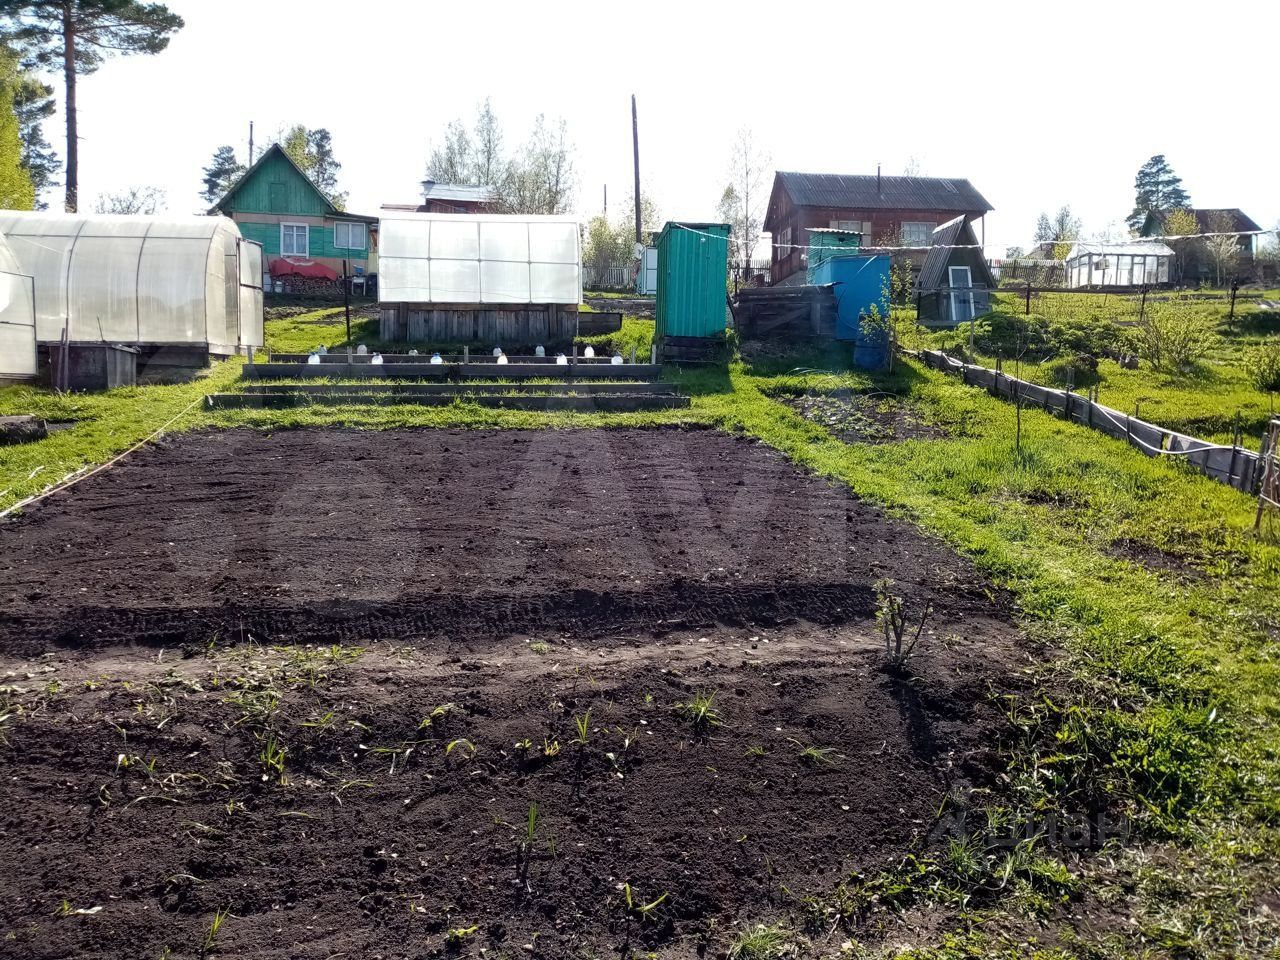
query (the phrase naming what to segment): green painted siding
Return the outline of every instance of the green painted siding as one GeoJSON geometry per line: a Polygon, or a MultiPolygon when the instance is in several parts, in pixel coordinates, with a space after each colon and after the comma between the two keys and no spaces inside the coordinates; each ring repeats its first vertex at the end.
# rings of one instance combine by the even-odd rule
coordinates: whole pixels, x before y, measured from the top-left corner
{"type": "Polygon", "coordinates": [[[820,265],[835,256],[845,255],[859,251],[861,244],[861,234],[849,232],[813,232],[808,234],[808,243],[811,248],[808,261],[806,283],[815,284],[815,272],[820,265]]]}
{"type": "MultiPolygon", "coordinates": [[[[333,244],[334,236],[334,224],[328,221],[325,225],[308,224],[308,256],[313,259],[320,258],[348,259],[355,262],[363,262],[367,257],[368,234],[366,229],[366,247],[362,250],[336,248],[333,244]]],[[[271,257],[280,256],[280,223],[238,223],[243,238],[262,243],[265,256],[271,257]]]]}
{"type": "Polygon", "coordinates": [[[711,337],[722,335],[726,328],[726,289],[729,224],[683,223],[667,222],[658,239],[658,279],[655,336],[711,337]]]}
{"type": "Polygon", "coordinates": [[[224,204],[225,210],[249,213],[271,213],[322,216],[329,212],[328,204],[314,186],[279,151],[273,151],[262,159],[261,163],[224,204]]]}

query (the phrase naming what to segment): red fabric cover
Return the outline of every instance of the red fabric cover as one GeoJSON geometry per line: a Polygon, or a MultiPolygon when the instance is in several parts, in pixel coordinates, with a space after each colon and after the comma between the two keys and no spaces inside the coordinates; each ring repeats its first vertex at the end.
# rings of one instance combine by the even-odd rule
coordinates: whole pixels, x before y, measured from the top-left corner
{"type": "Polygon", "coordinates": [[[338,279],[339,275],[331,268],[315,261],[298,258],[277,257],[270,260],[269,269],[271,277],[280,277],[293,276],[334,280],[338,279]]]}

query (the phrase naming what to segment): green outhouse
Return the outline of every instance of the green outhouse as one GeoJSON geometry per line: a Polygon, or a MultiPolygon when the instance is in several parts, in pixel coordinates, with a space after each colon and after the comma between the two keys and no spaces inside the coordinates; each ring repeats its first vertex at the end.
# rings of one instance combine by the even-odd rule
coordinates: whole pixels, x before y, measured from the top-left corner
{"type": "Polygon", "coordinates": [[[657,243],[658,268],[655,337],[664,357],[677,358],[689,349],[698,347],[697,341],[722,339],[726,329],[726,290],[730,225],[722,223],[667,222],[660,234],[657,243]]]}

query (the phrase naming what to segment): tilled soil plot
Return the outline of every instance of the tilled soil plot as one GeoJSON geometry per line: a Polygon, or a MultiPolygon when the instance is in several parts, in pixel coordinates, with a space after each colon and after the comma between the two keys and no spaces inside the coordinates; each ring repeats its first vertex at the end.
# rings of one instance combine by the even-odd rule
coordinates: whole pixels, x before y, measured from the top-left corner
{"type": "Polygon", "coordinates": [[[776,919],[848,876],[891,863],[927,835],[946,789],[993,782],[998,718],[986,690],[1007,682],[1019,645],[1002,600],[951,552],[746,438],[710,431],[329,431],[192,433],[134,457],[0,527],[0,761],[0,955],[28,957],[421,957],[452,953],[564,957],[659,949],[664,956],[723,955],[740,925],[776,919]],[[929,633],[904,676],[883,670],[872,584],[887,576],[913,611],[932,601],[929,633]],[[712,714],[700,725],[691,707],[708,695],[712,714]]]}

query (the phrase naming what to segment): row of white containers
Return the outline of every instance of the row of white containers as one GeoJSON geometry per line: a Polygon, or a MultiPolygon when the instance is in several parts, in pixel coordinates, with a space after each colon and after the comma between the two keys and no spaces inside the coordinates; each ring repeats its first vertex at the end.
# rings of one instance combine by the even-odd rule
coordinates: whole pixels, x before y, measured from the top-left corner
{"type": "Polygon", "coordinates": [[[0,377],[20,377],[34,374],[35,343],[82,342],[198,346],[220,355],[263,343],[262,252],[260,245],[243,239],[233,221],[223,217],[84,216],[56,213],[2,211],[0,219],[0,377]]]}

